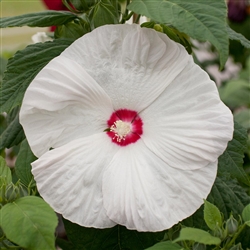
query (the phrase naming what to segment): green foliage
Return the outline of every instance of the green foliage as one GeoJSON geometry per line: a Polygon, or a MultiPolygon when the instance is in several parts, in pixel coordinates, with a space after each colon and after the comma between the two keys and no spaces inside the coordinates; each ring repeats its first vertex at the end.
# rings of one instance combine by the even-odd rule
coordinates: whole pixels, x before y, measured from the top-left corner
{"type": "Polygon", "coordinates": [[[219,89],[220,96],[221,98],[229,107],[234,108],[245,105],[246,106],[250,107],[250,86],[248,81],[243,79],[238,79],[227,82],[227,84],[219,89]]]}
{"type": "Polygon", "coordinates": [[[232,247],[241,246],[241,243],[237,244],[237,239],[241,236],[245,236],[247,247],[249,243],[248,239],[249,239],[248,231],[245,230],[247,225],[250,225],[249,221],[250,217],[250,203],[245,207],[242,212],[242,219],[240,218],[240,213],[238,213],[239,218],[238,222],[231,213],[230,218],[224,221],[220,214],[222,213],[218,208],[205,200],[204,219],[212,231],[212,234],[204,230],[189,227],[185,227],[180,230],[179,237],[172,242],[179,242],[188,249],[206,249],[206,245],[216,245],[216,248],[208,248],[213,250],[218,249],[231,250],[232,247]]]}
{"type": "MultiPolygon", "coordinates": [[[[244,160],[244,166],[243,164],[244,169],[248,175],[248,179],[250,179],[250,108],[249,110],[250,104],[250,88],[249,84],[250,78],[250,57],[248,57],[244,64],[246,66],[239,73],[238,79],[226,81],[219,89],[219,92],[222,99],[233,111],[235,121],[245,128],[248,132],[248,138],[244,152],[248,156],[244,160]]],[[[244,184],[248,185],[245,181],[244,184]]],[[[250,188],[249,193],[250,195],[250,188]]],[[[250,22],[250,17],[249,20],[250,22]]],[[[245,133],[247,132],[242,132],[245,133]]]]}
{"type": "Polygon", "coordinates": [[[71,21],[77,18],[77,16],[69,12],[65,11],[43,11],[45,12],[32,13],[11,17],[6,17],[1,19],[0,28],[13,27],[29,26],[32,27],[46,27],[56,25],[61,25],[71,21]]]}
{"type": "Polygon", "coordinates": [[[26,139],[21,143],[20,150],[20,151],[17,157],[15,165],[15,171],[17,176],[22,183],[27,187],[32,186],[34,183],[33,175],[31,173],[31,162],[35,161],[37,159],[32,152],[26,139]]]}
{"type": "Polygon", "coordinates": [[[134,0],[127,8],[139,14],[144,15],[158,22],[172,25],[181,32],[183,32],[195,39],[202,41],[210,41],[220,53],[220,63],[222,69],[228,57],[228,33],[225,20],[227,12],[226,5],[224,0],[192,0],[188,1],[170,0],[157,0],[153,1],[149,0],[134,0]]]}
{"type": "Polygon", "coordinates": [[[90,27],[89,23],[83,20],[79,21],[81,20],[76,19],[76,20],[69,22],[63,25],[58,26],[56,29],[55,34],[54,33],[55,38],[66,38],[75,40],[79,38],[90,31],[90,27]]]}
{"type": "Polygon", "coordinates": [[[184,250],[184,248],[177,244],[172,242],[173,241],[166,241],[158,243],[153,246],[146,249],[147,250],[184,250]]]}
{"type": "Polygon", "coordinates": [[[241,214],[245,206],[250,203],[250,196],[248,196],[245,190],[240,186],[236,180],[228,179],[217,177],[213,186],[211,192],[208,197],[208,201],[216,205],[224,216],[225,219],[230,217],[231,212],[236,216],[238,215],[236,214],[241,214]]]}
{"type": "Polygon", "coordinates": [[[64,220],[64,223],[68,238],[70,243],[58,241],[59,244],[71,244],[72,249],[79,250],[85,249],[89,250],[108,249],[119,250],[121,249],[142,250],[160,241],[164,237],[164,232],[152,233],[144,233],[126,229],[125,227],[118,225],[112,228],[104,229],[85,228],[71,222],[67,220],[64,220]]]}
{"type": "Polygon", "coordinates": [[[212,236],[212,235],[207,232],[203,230],[194,228],[190,228],[186,227],[187,228],[183,228],[180,232],[180,234],[178,238],[173,241],[176,242],[183,241],[190,240],[188,241],[193,241],[204,244],[209,245],[217,245],[221,243],[221,242],[220,238],[212,236]]]}
{"type": "Polygon", "coordinates": [[[119,15],[113,4],[108,0],[101,0],[103,1],[98,1],[98,3],[90,10],[89,17],[91,25],[92,30],[93,29],[106,24],[118,24],[119,22],[119,15]]]}
{"type": "Polygon", "coordinates": [[[64,4],[70,11],[78,13],[76,12],[83,12],[88,11],[90,7],[94,4],[95,0],[62,0],[64,4]],[[74,6],[74,8],[71,7],[74,6]]]}
{"type": "Polygon", "coordinates": [[[0,83],[1,83],[3,78],[4,72],[6,68],[7,64],[7,60],[4,58],[0,57],[0,83]]]}
{"type": "Polygon", "coordinates": [[[250,41],[245,38],[242,34],[236,32],[228,26],[227,29],[229,37],[229,39],[233,40],[237,40],[237,41],[241,42],[241,43],[244,47],[249,49],[250,47],[250,41]]]}
{"type": "Polygon", "coordinates": [[[236,122],[235,121],[234,128],[234,133],[233,138],[234,139],[229,142],[227,147],[223,154],[219,157],[218,170],[218,174],[223,176],[225,173],[231,175],[232,178],[237,178],[239,182],[241,182],[249,186],[250,186],[250,182],[249,178],[246,174],[242,166],[243,162],[244,153],[246,149],[247,141],[247,133],[245,128],[244,128],[236,122]]]}
{"type": "Polygon", "coordinates": [[[4,77],[2,85],[0,89],[0,94],[2,98],[0,100],[0,112],[6,111],[7,112],[11,111],[16,106],[21,104],[24,94],[27,88],[30,83],[41,69],[52,59],[57,56],[66,48],[72,43],[72,40],[61,39],[57,39],[52,42],[41,43],[33,44],[28,46],[23,50],[16,53],[9,61],[7,67],[7,71],[4,77]]]}
{"type": "Polygon", "coordinates": [[[184,33],[180,32],[176,29],[172,27],[168,26],[164,24],[157,24],[156,22],[152,21],[148,22],[146,22],[141,24],[141,27],[153,28],[154,29],[157,31],[164,33],[172,40],[183,45],[189,54],[193,53],[192,52],[191,44],[189,40],[189,37],[184,33]]]}
{"type": "Polygon", "coordinates": [[[248,205],[244,208],[244,209],[242,213],[242,217],[245,223],[250,227],[250,204],[248,205]]]}
{"type": "Polygon", "coordinates": [[[18,199],[11,203],[6,204],[0,211],[0,225],[4,233],[8,239],[25,248],[30,250],[34,250],[55,249],[54,243],[55,239],[54,233],[57,223],[57,217],[53,210],[40,198],[33,196],[28,196],[18,199]]]}
{"type": "MultiPolygon", "coordinates": [[[[247,59],[250,55],[250,51],[249,47],[248,49],[243,46],[246,43],[241,39],[246,40],[240,36],[236,35],[238,36],[238,39],[230,41],[229,51],[231,56],[234,58],[235,62],[239,62],[245,69],[247,59]],[[242,40],[237,40],[240,39],[242,40]]],[[[243,21],[245,22],[228,22],[230,26],[232,29],[233,30],[239,34],[239,33],[249,40],[250,40],[250,34],[249,30],[250,24],[250,15],[248,15],[248,17],[243,21]]],[[[229,32],[229,37],[232,37],[233,33],[231,36],[229,32]]],[[[249,77],[249,72],[248,75],[249,77]]]]}
{"type": "MultiPolygon", "coordinates": [[[[222,226],[222,219],[221,214],[219,210],[216,206],[209,202],[205,200],[204,203],[204,219],[208,227],[213,231],[214,231],[222,226]]],[[[200,243],[202,243],[201,241],[200,243]]]]}
{"type": "Polygon", "coordinates": [[[0,149],[6,148],[10,148],[18,144],[25,139],[25,137],[23,129],[19,122],[19,112],[17,112],[15,118],[11,121],[9,125],[0,136],[0,149]]]}
{"type": "MultiPolygon", "coordinates": [[[[217,208],[219,209],[219,213],[223,215],[224,220],[231,220],[233,213],[234,217],[238,219],[243,210],[246,205],[250,203],[250,196],[248,196],[245,190],[240,186],[236,180],[228,179],[217,177],[215,182],[209,195],[207,199],[211,203],[217,206],[209,211],[217,210],[217,216],[212,214],[211,213],[210,220],[212,225],[216,226],[216,221],[221,220],[215,218],[219,217],[217,208]]],[[[193,227],[209,231],[209,228],[205,222],[207,219],[204,218],[208,216],[207,211],[204,211],[204,205],[193,214],[193,215],[181,222],[182,225],[189,227],[193,227]]],[[[226,227],[225,221],[219,226],[212,232],[216,236],[222,237],[222,239],[225,239],[226,235],[230,233],[226,227]]],[[[245,241],[248,242],[247,239],[249,232],[245,229],[240,234],[241,238],[241,242],[245,241]]]]}
{"type": "Polygon", "coordinates": [[[246,129],[249,129],[250,127],[250,108],[246,109],[243,109],[234,114],[234,119],[246,129]]]}
{"type": "Polygon", "coordinates": [[[12,181],[12,177],[10,168],[7,166],[5,161],[3,157],[1,155],[0,157],[0,185],[2,186],[4,184],[8,184],[12,181]]]}

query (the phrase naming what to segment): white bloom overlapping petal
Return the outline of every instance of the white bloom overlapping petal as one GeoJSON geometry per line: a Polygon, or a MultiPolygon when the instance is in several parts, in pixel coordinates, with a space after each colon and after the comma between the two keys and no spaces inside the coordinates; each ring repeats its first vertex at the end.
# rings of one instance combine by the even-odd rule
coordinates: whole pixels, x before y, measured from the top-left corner
{"type": "Polygon", "coordinates": [[[233,133],[233,121],[231,112],[220,100],[216,87],[205,72],[198,67],[182,46],[170,40],[166,35],[147,28],[141,28],[137,25],[107,25],[96,29],[76,41],[59,56],[51,61],[35,78],[26,91],[20,113],[20,120],[32,150],[39,159],[32,164],[32,170],[40,194],[55,210],[66,218],[82,226],[101,228],[111,227],[118,224],[140,231],[160,231],[170,227],[195,212],[209,193],[216,176],[218,156],[223,153],[233,133]],[[128,129],[113,137],[111,132],[105,130],[118,116],[121,121],[109,127],[119,131],[115,126],[121,124],[128,129]],[[128,120],[131,114],[137,114],[129,126],[128,120]],[[136,139],[132,139],[133,133],[137,133],[136,139]]]}

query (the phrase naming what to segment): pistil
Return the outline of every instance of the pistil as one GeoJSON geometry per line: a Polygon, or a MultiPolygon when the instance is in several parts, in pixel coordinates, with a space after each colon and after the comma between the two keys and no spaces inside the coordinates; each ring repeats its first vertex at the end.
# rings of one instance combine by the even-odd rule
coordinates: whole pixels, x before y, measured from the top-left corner
{"type": "Polygon", "coordinates": [[[123,109],[119,109],[112,113],[107,123],[108,128],[104,130],[111,139],[113,143],[114,143],[120,146],[126,146],[139,140],[143,132],[143,123],[137,112],[133,110],[123,109]]]}
{"type": "Polygon", "coordinates": [[[118,120],[110,127],[110,131],[114,132],[115,136],[112,138],[117,140],[117,142],[122,142],[120,141],[125,140],[125,138],[131,131],[131,123],[125,122],[123,122],[122,120],[118,120]]]}

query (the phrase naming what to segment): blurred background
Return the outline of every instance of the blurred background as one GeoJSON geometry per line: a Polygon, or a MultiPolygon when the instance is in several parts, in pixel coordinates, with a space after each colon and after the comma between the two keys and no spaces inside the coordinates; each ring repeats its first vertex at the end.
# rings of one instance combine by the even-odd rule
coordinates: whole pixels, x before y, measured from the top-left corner
{"type": "MultiPolygon", "coordinates": [[[[13,50],[14,51],[24,48],[28,44],[32,43],[31,36],[40,31],[48,31],[48,28],[41,28],[19,27],[15,27],[13,28],[9,28],[1,29],[1,54],[9,54],[7,53],[13,54],[13,50]]],[[[45,4],[40,0],[24,0],[26,1],[20,0],[4,0],[0,2],[1,14],[0,12],[1,17],[14,16],[18,15],[46,10],[45,4]]]]}

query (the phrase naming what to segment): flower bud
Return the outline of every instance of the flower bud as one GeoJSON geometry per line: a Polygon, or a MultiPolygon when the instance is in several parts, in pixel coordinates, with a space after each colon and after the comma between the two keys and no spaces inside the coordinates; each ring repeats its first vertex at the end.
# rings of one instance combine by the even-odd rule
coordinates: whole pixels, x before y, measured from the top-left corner
{"type": "Polygon", "coordinates": [[[226,229],[229,235],[230,235],[234,234],[237,230],[238,228],[238,224],[237,220],[232,216],[234,215],[230,215],[230,217],[226,222],[226,229]]]}
{"type": "Polygon", "coordinates": [[[19,193],[20,198],[21,197],[28,196],[28,190],[24,185],[20,184],[18,185],[19,193]]]}
{"type": "Polygon", "coordinates": [[[201,243],[196,243],[194,244],[192,249],[195,250],[206,250],[206,245],[205,245],[201,243]]]}
{"type": "Polygon", "coordinates": [[[16,186],[12,183],[10,183],[6,188],[5,195],[5,199],[9,202],[11,202],[17,199],[18,197],[19,199],[19,190],[17,186],[16,186]]]}
{"type": "Polygon", "coordinates": [[[159,24],[155,24],[154,27],[155,30],[159,32],[162,32],[163,34],[163,29],[161,25],[159,24]]]}

